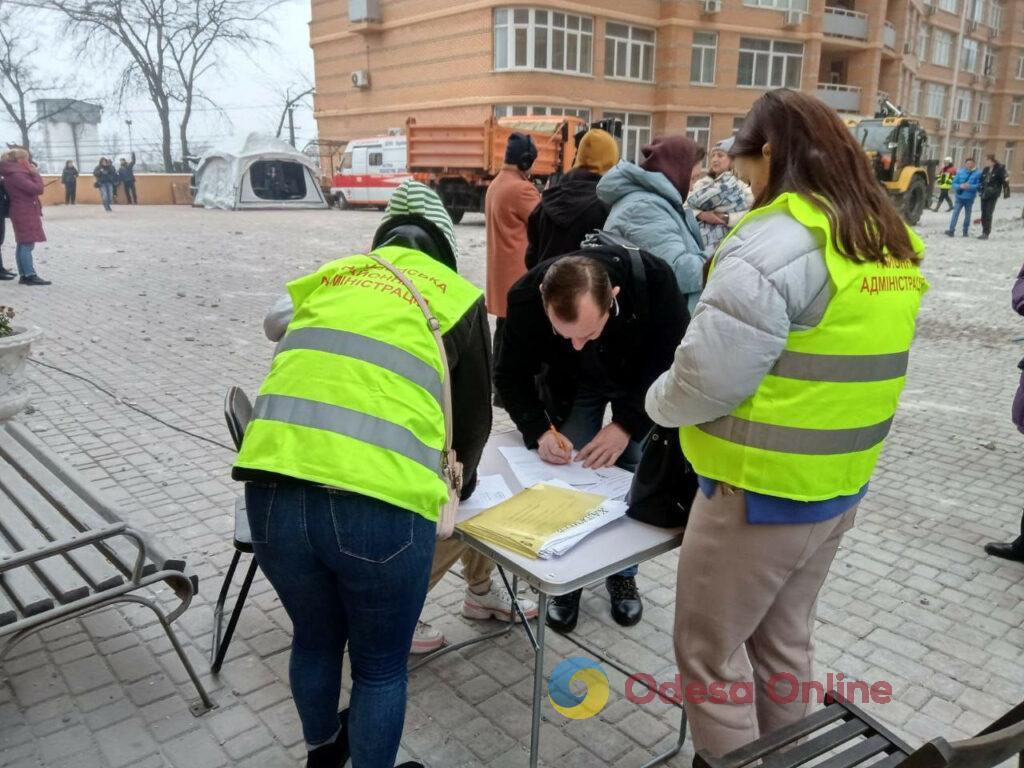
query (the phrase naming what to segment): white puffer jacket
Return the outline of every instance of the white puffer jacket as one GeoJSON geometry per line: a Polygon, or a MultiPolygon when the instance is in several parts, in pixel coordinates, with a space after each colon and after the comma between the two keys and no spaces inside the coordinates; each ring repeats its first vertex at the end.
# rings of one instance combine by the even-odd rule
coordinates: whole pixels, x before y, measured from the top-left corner
{"type": "Polygon", "coordinates": [[[824,257],[824,246],[817,235],[783,211],[759,216],[742,223],[721,249],[712,276],[704,289],[670,369],[657,379],[646,395],[646,411],[656,424],[671,427],[706,423],[731,413],[739,404],[752,395],[783,352],[790,331],[817,326],[833,294],[824,257]]]}

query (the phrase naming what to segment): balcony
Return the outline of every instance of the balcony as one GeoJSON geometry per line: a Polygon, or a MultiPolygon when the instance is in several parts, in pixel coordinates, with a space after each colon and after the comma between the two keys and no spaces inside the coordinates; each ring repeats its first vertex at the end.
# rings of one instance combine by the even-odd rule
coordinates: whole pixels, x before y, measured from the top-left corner
{"type": "Polygon", "coordinates": [[[868,18],[866,14],[835,7],[826,7],[823,22],[823,34],[833,37],[840,37],[867,42],[868,38],[868,18]]]}
{"type": "Polygon", "coordinates": [[[883,34],[882,38],[884,46],[888,49],[895,51],[896,47],[897,34],[895,26],[887,20],[884,25],[883,34]]]}
{"type": "Polygon", "coordinates": [[[860,112],[860,106],[862,89],[860,87],[838,84],[819,83],[816,92],[817,97],[826,104],[839,112],[860,112]]]}

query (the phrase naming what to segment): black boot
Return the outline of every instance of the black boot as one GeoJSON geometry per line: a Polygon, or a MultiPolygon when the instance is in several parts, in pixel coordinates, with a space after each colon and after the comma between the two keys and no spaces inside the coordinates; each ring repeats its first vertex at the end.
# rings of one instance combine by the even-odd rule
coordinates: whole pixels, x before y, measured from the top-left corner
{"type": "Polygon", "coordinates": [[[349,741],[347,730],[348,708],[339,713],[339,733],[334,742],[320,746],[308,752],[306,768],[344,768],[350,756],[349,741]]]}
{"type": "Polygon", "coordinates": [[[634,577],[626,577],[619,575],[614,575],[606,578],[606,584],[611,600],[611,613],[614,620],[622,626],[634,626],[642,619],[643,607],[634,577]]]}
{"type": "Polygon", "coordinates": [[[568,594],[553,598],[547,609],[546,625],[559,633],[568,633],[573,631],[577,624],[579,613],[579,604],[582,590],[578,590],[568,594]]]}

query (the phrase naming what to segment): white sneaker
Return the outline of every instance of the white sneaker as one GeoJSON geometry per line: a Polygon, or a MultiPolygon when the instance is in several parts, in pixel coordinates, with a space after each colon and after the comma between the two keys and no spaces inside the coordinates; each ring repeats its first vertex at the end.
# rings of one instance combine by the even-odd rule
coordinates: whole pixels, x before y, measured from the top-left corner
{"type": "Polygon", "coordinates": [[[432,652],[441,648],[445,642],[445,638],[442,632],[434,628],[426,622],[418,621],[415,629],[410,652],[415,655],[420,655],[432,652]]]}
{"type": "MultiPolygon", "coordinates": [[[[473,619],[488,619],[492,618],[507,622],[511,621],[513,612],[511,597],[506,589],[498,582],[492,580],[489,591],[482,595],[475,594],[467,586],[463,608],[463,616],[473,619]]],[[[535,602],[522,598],[518,599],[520,607],[527,619],[531,619],[537,616],[537,607],[535,602]]]]}

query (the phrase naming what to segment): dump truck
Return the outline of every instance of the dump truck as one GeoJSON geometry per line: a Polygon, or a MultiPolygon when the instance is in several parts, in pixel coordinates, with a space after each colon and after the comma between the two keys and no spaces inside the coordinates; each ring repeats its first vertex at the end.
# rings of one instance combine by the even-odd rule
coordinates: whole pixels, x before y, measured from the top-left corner
{"type": "Polygon", "coordinates": [[[412,117],[406,123],[408,173],[437,191],[455,224],[460,222],[466,212],[483,212],[487,187],[503,166],[505,148],[509,137],[514,131],[531,135],[538,150],[538,157],[530,171],[532,180],[540,185],[571,170],[575,154],[575,137],[586,124],[580,118],[564,116],[529,116],[494,118],[475,124],[419,124],[412,117]]]}
{"type": "Polygon", "coordinates": [[[885,102],[874,118],[847,121],[854,136],[865,152],[878,180],[886,189],[907,223],[913,225],[918,223],[925,207],[932,205],[938,160],[924,160],[928,147],[928,134],[917,120],[905,116],[901,110],[889,102],[885,102]]]}

